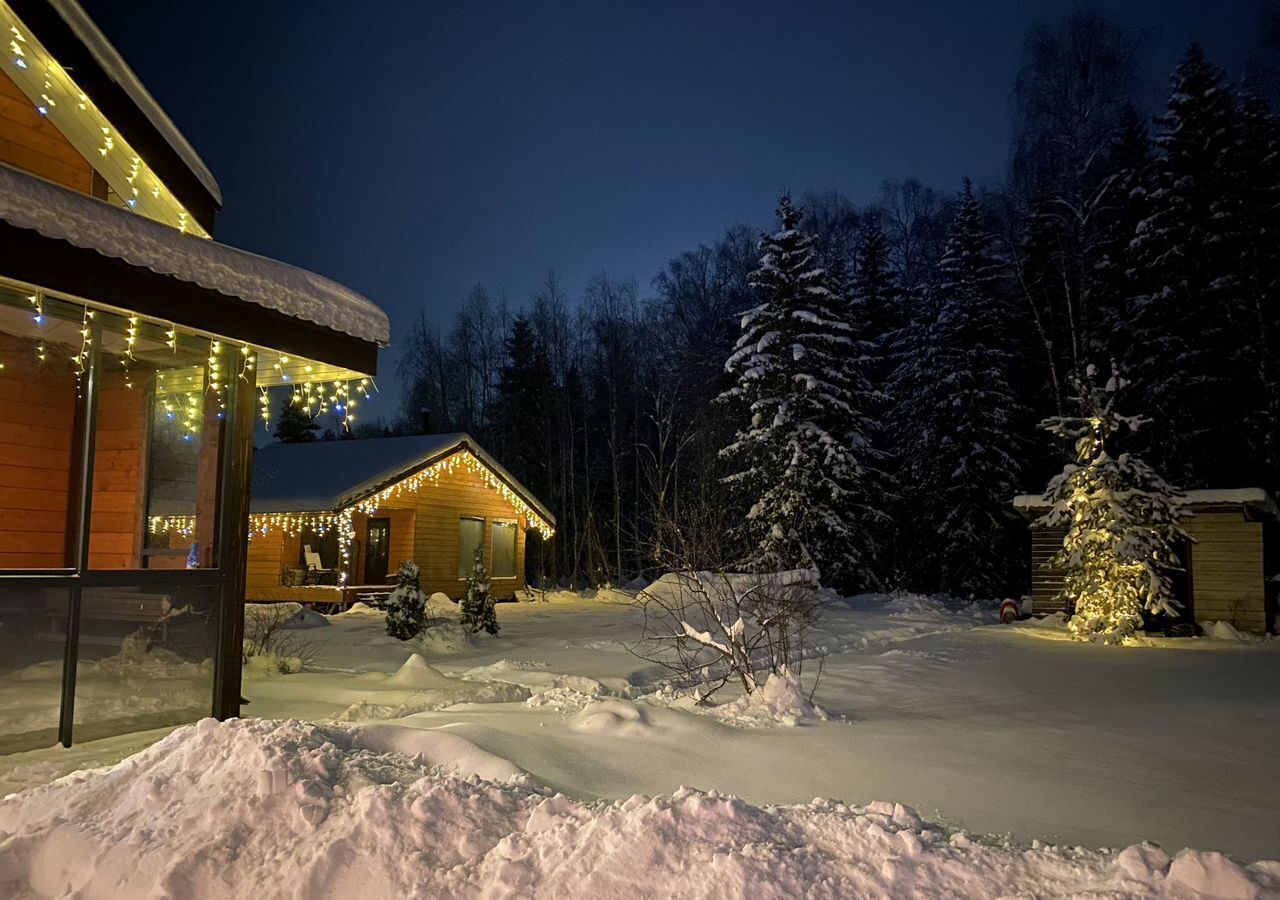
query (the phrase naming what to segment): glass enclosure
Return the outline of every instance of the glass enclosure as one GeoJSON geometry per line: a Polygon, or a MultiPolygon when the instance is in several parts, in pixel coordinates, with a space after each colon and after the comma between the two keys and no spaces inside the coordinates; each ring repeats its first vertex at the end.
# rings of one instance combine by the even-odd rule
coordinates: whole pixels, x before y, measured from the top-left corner
{"type": "MultiPolygon", "coordinates": [[[[89,739],[238,712],[240,612],[252,433],[260,416],[270,423],[270,389],[277,386],[308,411],[340,410],[345,424],[368,379],[347,370],[183,328],[178,325],[0,280],[0,752],[89,739]]],[[[323,568],[338,562],[337,534],[313,534],[323,568]]]]}
{"type": "Polygon", "coordinates": [[[82,740],[198,719],[214,711],[214,685],[228,584],[219,565],[219,512],[224,506],[224,460],[230,400],[237,390],[254,391],[251,377],[232,386],[227,371],[235,361],[216,340],[156,322],[0,283],[0,616],[0,752],[82,740]]]}

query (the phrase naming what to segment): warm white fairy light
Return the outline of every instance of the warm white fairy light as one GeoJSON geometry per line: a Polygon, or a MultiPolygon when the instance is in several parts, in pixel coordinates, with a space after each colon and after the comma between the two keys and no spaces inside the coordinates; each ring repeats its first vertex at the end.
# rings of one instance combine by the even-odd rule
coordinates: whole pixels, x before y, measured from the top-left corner
{"type": "Polygon", "coordinates": [[[271,417],[269,392],[266,387],[261,387],[259,398],[260,416],[264,425],[264,430],[269,430],[271,417]]]}
{"type": "Polygon", "coordinates": [[[376,513],[382,503],[408,493],[415,493],[425,487],[438,485],[442,477],[460,468],[478,477],[527,520],[528,526],[547,538],[553,537],[554,528],[515,491],[486,465],[466,449],[462,449],[357,503],[355,509],[371,515],[376,513]]]}
{"type": "Polygon", "coordinates": [[[183,204],[159,179],[95,104],[78,86],[70,73],[57,62],[36,36],[31,35],[8,4],[0,2],[0,27],[6,28],[9,36],[6,73],[15,83],[38,113],[51,121],[82,155],[96,159],[95,167],[126,207],[170,226],[208,238],[208,233],[193,220],[183,204]],[[145,181],[149,196],[143,196],[139,189],[145,181]]]}

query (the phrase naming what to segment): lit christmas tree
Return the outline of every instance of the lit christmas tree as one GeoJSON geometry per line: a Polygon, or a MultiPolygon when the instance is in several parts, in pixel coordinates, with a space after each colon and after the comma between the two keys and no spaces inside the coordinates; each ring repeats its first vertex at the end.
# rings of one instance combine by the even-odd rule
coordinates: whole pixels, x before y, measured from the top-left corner
{"type": "Polygon", "coordinates": [[[1123,415],[1115,410],[1116,397],[1126,384],[1115,370],[1102,388],[1094,383],[1095,367],[1089,365],[1086,379],[1076,380],[1080,417],[1053,417],[1042,422],[1040,426],[1065,440],[1074,441],[1076,460],[1051,481],[1045,495],[1053,506],[1037,523],[1044,528],[1067,528],[1062,550],[1047,564],[1065,573],[1061,597],[1075,608],[1068,628],[1076,639],[1121,642],[1143,626],[1143,612],[1175,614],[1180,607],[1173,595],[1170,573],[1179,569],[1177,547],[1186,536],[1180,524],[1186,515],[1183,496],[1143,461],[1126,453],[1112,456],[1113,443],[1125,432],[1136,432],[1148,419],[1123,415]]]}

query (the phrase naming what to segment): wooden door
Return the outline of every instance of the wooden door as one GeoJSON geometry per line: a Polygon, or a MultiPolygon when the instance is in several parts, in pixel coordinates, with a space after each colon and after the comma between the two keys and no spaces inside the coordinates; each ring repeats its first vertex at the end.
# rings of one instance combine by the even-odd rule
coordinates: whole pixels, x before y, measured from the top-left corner
{"type": "Polygon", "coordinates": [[[389,573],[389,554],[391,531],[391,519],[383,517],[369,519],[367,525],[365,549],[364,584],[384,584],[389,573]]]}

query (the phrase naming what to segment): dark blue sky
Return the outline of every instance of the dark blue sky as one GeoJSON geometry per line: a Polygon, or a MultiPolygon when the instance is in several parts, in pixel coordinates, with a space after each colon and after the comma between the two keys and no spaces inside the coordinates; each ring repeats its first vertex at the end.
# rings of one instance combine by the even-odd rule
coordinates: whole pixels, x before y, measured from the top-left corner
{"type": "MultiPolygon", "coordinates": [[[[731,223],[765,224],[779,190],[838,189],[859,203],[871,200],[883,178],[911,176],[951,189],[967,174],[990,183],[1004,176],[1009,132],[1009,92],[1026,29],[1036,21],[1057,21],[1077,4],[1053,1],[806,3],[630,2],[290,2],[231,0],[191,3],[86,0],[85,5],[214,171],[224,192],[218,239],[320,271],[365,293],[389,311],[398,330],[421,309],[442,323],[477,281],[522,303],[550,266],[561,271],[574,295],[594,272],[636,277],[643,290],[673,254],[714,240],[731,223]]],[[[1200,39],[1214,58],[1234,68],[1251,44],[1259,0],[1134,0],[1108,6],[1119,22],[1145,31],[1153,81],[1160,88],[1188,40],[1200,39]]]]}

